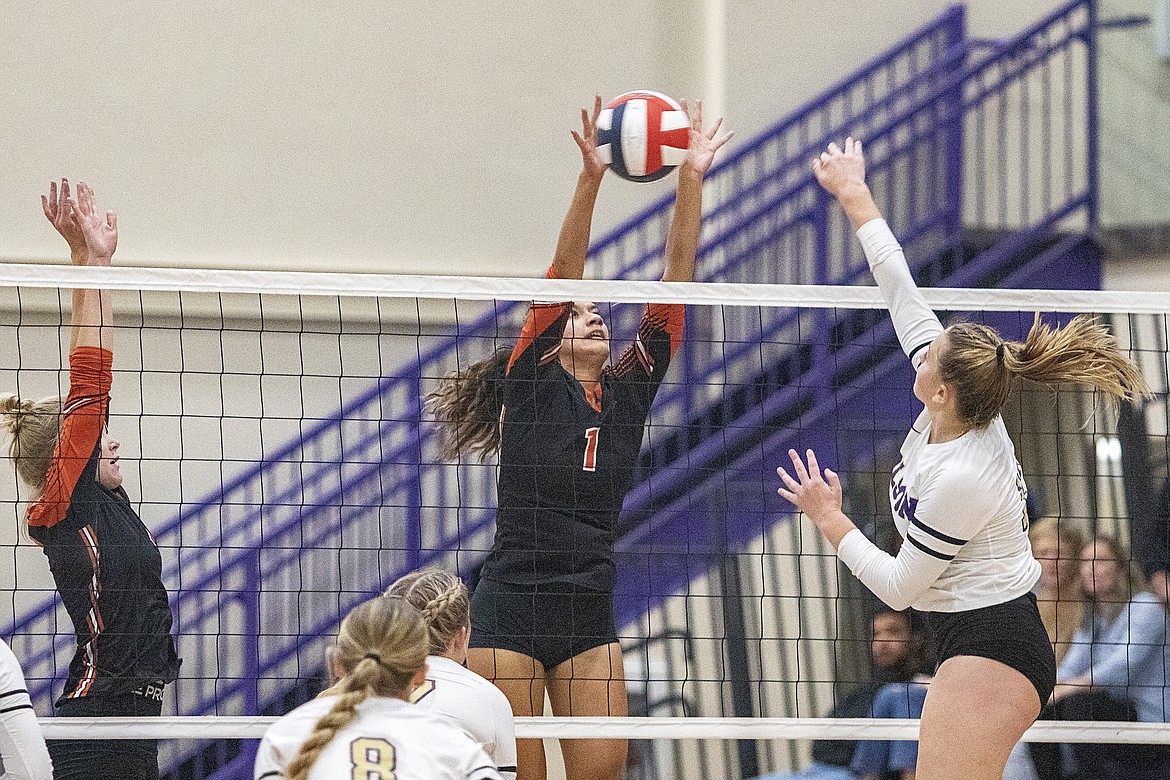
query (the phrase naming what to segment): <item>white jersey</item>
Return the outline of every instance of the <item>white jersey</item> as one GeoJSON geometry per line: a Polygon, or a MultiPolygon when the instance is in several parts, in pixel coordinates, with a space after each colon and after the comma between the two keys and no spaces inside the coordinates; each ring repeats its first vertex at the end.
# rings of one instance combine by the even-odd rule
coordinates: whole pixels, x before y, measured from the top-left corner
{"type": "MultiPolygon", "coordinates": [[[[373,697],[359,704],[357,717],[337,733],[320,754],[308,775],[309,780],[476,780],[500,780],[500,775],[484,751],[459,728],[444,718],[400,699],[387,697],[373,697]]],[[[287,777],[287,769],[320,719],[334,706],[338,697],[328,696],[315,699],[297,708],[274,723],[263,737],[257,754],[254,771],[255,780],[270,780],[287,777]]]]}
{"type": "Polygon", "coordinates": [[[410,700],[419,706],[446,717],[463,729],[472,739],[481,744],[488,755],[494,762],[504,780],[514,780],[516,772],[516,747],[513,714],[506,696],[492,683],[449,658],[430,655],[427,659],[427,681],[413,692],[410,700]]]}
{"type": "MultiPolygon", "coordinates": [[[[893,608],[945,612],[966,611],[1003,603],[1029,592],[1040,576],[1040,565],[1033,557],[1027,536],[1026,487],[1013,445],[1000,416],[985,428],[968,432],[949,442],[930,444],[930,417],[924,409],[901,447],[901,461],[891,477],[890,496],[895,524],[904,541],[896,557],[889,556],[855,529],[840,542],[837,555],[866,586],[893,608]]],[[[917,290],[901,248],[883,219],[864,224],[858,233],[874,276],[886,299],[903,350],[916,365],[922,351],[944,330],[917,290]]]]}
{"type": "Polygon", "coordinates": [[[19,662],[6,643],[0,640],[0,777],[4,780],[42,780],[52,777],[52,764],[28,694],[25,680],[19,662]]]}

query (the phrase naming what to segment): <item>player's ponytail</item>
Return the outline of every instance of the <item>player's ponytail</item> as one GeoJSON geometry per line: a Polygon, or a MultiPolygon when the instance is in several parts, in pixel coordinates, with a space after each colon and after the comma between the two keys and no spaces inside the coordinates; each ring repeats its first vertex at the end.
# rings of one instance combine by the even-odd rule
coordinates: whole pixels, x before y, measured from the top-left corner
{"type": "Polygon", "coordinates": [[[939,356],[940,378],[955,389],[958,417],[975,428],[985,427],[999,414],[1007,402],[1015,376],[1046,384],[1075,383],[1088,384],[1119,400],[1133,400],[1150,392],[1138,367],[1124,353],[1111,333],[1092,316],[1077,316],[1063,327],[1053,328],[1042,322],[1038,313],[1024,342],[1004,341],[992,327],[970,322],[956,323],[947,329],[948,346],[939,356]]]}
{"type": "Polygon", "coordinates": [[[13,394],[0,395],[0,420],[10,436],[9,455],[21,480],[33,491],[33,499],[39,498],[43,492],[45,479],[59,438],[62,413],[62,398],[55,396],[34,402],[28,399],[22,399],[13,394]]]}
{"type": "Polygon", "coordinates": [[[452,640],[461,629],[470,627],[470,604],[467,587],[457,575],[435,568],[426,568],[408,574],[398,579],[387,589],[386,594],[403,597],[419,611],[428,628],[429,655],[445,655],[452,640]]]}
{"type": "Polygon", "coordinates": [[[451,462],[463,454],[476,456],[482,461],[498,452],[501,444],[499,427],[503,400],[503,382],[511,352],[510,348],[500,348],[493,355],[470,366],[464,370],[450,374],[441,381],[437,389],[426,397],[426,408],[441,425],[440,457],[451,462]]]}
{"type": "Polygon", "coordinates": [[[357,716],[357,706],[371,696],[406,698],[410,691],[410,682],[424,666],[427,652],[427,632],[419,612],[402,598],[382,596],[360,604],[347,615],[340,626],[336,658],[346,673],[340,682],[341,695],[330,711],[319,720],[288,768],[288,780],[306,780],[319,755],[335,736],[357,716]]]}

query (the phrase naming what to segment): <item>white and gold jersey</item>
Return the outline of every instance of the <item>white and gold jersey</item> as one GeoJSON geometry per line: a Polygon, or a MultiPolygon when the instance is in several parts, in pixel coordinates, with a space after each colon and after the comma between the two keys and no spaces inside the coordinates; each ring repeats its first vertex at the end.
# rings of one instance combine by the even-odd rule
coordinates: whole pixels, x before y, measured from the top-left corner
{"type": "MultiPolygon", "coordinates": [[[[373,697],[358,705],[358,716],[335,735],[309,771],[310,780],[502,780],[494,764],[481,747],[462,730],[445,718],[396,698],[373,697]]],[[[318,722],[334,705],[338,697],[326,696],[306,703],[275,722],[266,732],[257,754],[254,772],[254,780],[274,780],[287,777],[287,769],[318,722]]]]}
{"type": "Polygon", "coordinates": [[[439,656],[428,656],[426,682],[414,691],[410,700],[423,708],[444,716],[459,726],[475,741],[481,744],[498,769],[504,780],[514,780],[516,771],[516,748],[513,715],[509,702],[502,692],[489,681],[448,658],[439,656]]]}

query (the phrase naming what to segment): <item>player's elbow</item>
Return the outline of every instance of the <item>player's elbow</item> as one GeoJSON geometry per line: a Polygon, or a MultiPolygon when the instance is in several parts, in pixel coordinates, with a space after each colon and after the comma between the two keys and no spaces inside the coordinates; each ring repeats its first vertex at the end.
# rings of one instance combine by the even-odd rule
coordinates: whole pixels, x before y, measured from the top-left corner
{"type": "Polygon", "coordinates": [[[927,588],[911,587],[904,583],[891,583],[882,596],[882,600],[887,606],[896,611],[902,611],[910,608],[925,592],[927,588]]]}
{"type": "Polygon", "coordinates": [[[898,593],[890,593],[883,597],[882,600],[890,609],[900,612],[910,608],[914,599],[904,594],[898,593]]]}

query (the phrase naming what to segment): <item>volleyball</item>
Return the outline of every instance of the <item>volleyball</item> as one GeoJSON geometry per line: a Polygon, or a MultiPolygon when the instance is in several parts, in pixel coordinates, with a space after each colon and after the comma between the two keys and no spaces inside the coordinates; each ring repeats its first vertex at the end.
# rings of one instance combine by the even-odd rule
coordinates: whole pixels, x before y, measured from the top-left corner
{"type": "Polygon", "coordinates": [[[690,122],[686,113],[674,99],[654,91],[638,90],[618,95],[600,114],[598,120],[598,152],[618,176],[634,182],[648,182],[663,178],[685,159],[688,147],[690,122]]]}

